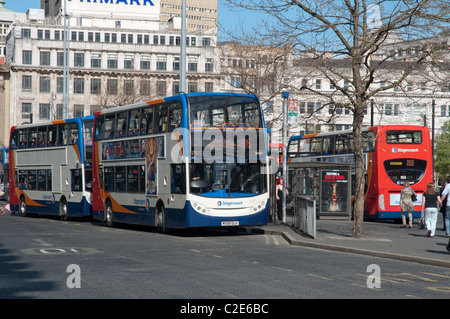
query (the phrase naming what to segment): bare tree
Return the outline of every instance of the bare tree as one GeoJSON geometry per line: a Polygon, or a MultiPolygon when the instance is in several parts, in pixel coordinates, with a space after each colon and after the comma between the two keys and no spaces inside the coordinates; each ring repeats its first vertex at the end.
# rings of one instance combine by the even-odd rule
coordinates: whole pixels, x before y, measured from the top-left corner
{"type": "MultiPolygon", "coordinates": [[[[300,0],[228,0],[230,5],[253,11],[265,12],[270,19],[264,23],[264,27],[251,30],[254,42],[264,46],[266,39],[276,40],[279,47],[291,46],[291,54],[298,58],[298,63],[306,63],[311,72],[320,72],[336,89],[336,93],[328,96],[329,102],[349,109],[353,115],[353,135],[354,139],[356,175],[353,232],[353,237],[363,237],[364,195],[364,165],[362,136],[361,132],[366,104],[377,95],[389,89],[401,86],[407,78],[422,68],[427,68],[442,74],[449,70],[445,65],[449,49],[448,34],[441,32],[449,27],[450,15],[448,0],[401,0],[397,1],[377,0],[300,0]],[[399,53],[409,50],[407,59],[398,60],[399,53]],[[387,82],[385,86],[375,85],[380,78],[387,82]]],[[[443,75],[441,79],[444,83],[449,75],[443,75]]]]}

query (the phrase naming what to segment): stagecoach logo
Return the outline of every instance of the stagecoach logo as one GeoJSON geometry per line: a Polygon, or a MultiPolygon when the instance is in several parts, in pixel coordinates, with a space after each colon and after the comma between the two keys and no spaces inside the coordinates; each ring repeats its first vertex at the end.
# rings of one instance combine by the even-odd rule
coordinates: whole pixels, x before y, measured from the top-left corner
{"type": "Polygon", "coordinates": [[[417,148],[409,149],[399,148],[393,147],[392,150],[393,153],[398,153],[396,152],[403,153],[419,152],[419,149],[417,148]]]}
{"type": "Polygon", "coordinates": [[[217,206],[229,206],[227,207],[241,205],[244,203],[241,201],[218,201],[217,204],[217,206]]]}

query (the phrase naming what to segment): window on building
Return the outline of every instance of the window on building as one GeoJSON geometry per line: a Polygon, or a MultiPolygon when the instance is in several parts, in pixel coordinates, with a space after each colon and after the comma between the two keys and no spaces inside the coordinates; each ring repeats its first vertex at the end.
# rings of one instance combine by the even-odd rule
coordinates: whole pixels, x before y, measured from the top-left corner
{"type": "Polygon", "coordinates": [[[84,78],[74,78],[74,94],[84,94],[84,78]]]}
{"type": "Polygon", "coordinates": [[[22,78],[22,91],[25,92],[31,92],[32,90],[32,76],[30,75],[23,75],[22,78]]]}
{"type": "Polygon", "coordinates": [[[108,54],[107,61],[107,68],[112,69],[117,69],[118,67],[118,55],[116,54],[108,54]]]}
{"type": "Polygon", "coordinates": [[[84,53],[74,53],[74,66],[77,67],[84,67],[84,53]]]}
{"type": "Polygon", "coordinates": [[[91,78],[91,94],[97,95],[101,93],[101,79],[99,78],[91,78]]]}
{"type": "Polygon", "coordinates": [[[91,68],[100,68],[101,66],[101,54],[96,53],[92,53],[91,56],[91,68]]]}
{"type": "Polygon", "coordinates": [[[141,55],[140,65],[140,69],[143,70],[150,70],[151,63],[151,59],[150,55],[141,55]]]}
{"type": "Polygon", "coordinates": [[[21,29],[21,37],[24,38],[31,38],[31,29],[30,29],[25,28],[21,29]]]}
{"type": "Polygon", "coordinates": [[[57,66],[64,66],[64,52],[57,52],[57,66]]]}
{"type": "Polygon", "coordinates": [[[43,66],[49,66],[50,64],[50,51],[40,51],[40,65],[43,66]]]}
{"type": "Polygon", "coordinates": [[[29,65],[33,64],[32,63],[32,51],[30,50],[23,50],[22,53],[22,64],[29,65]]]}
{"type": "Polygon", "coordinates": [[[22,103],[22,119],[30,119],[32,110],[32,104],[30,103],[22,103]]]}
{"type": "Polygon", "coordinates": [[[180,57],[173,57],[173,71],[179,71],[180,69],[180,57]]]}
{"type": "Polygon", "coordinates": [[[143,96],[150,96],[150,80],[141,80],[140,83],[140,95],[143,96]]]}
{"type": "Polygon", "coordinates": [[[50,119],[50,104],[42,103],[40,103],[39,106],[39,119],[50,119]]]}
{"type": "Polygon", "coordinates": [[[164,71],[167,69],[167,57],[165,56],[157,56],[157,70],[164,71]]]}
{"type": "Polygon", "coordinates": [[[198,58],[196,57],[188,57],[188,71],[195,72],[197,71],[198,58]]]}
{"type": "Polygon", "coordinates": [[[205,67],[205,72],[212,72],[214,71],[213,64],[213,58],[206,58],[205,67]]]}
{"type": "Polygon", "coordinates": [[[49,93],[50,91],[50,76],[40,76],[40,93],[49,93]]]}
{"type": "Polygon", "coordinates": [[[64,93],[64,78],[62,77],[57,77],[57,93],[64,93]]]}
{"type": "Polygon", "coordinates": [[[134,55],[132,54],[125,54],[124,61],[124,68],[127,69],[134,69],[134,55]]]}
{"type": "Polygon", "coordinates": [[[74,117],[83,117],[84,115],[84,105],[76,104],[74,104],[73,118],[74,117]]]}
{"type": "Polygon", "coordinates": [[[166,81],[157,81],[156,86],[157,84],[156,92],[157,96],[163,97],[167,95],[167,86],[166,81]]]}
{"type": "Polygon", "coordinates": [[[134,95],[134,80],[124,80],[124,95],[134,95]]]}
{"type": "Polygon", "coordinates": [[[110,95],[117,95],[118,91],[118,80],[116,79],[108,79],[107,82],[107,94],[110,95]]]}

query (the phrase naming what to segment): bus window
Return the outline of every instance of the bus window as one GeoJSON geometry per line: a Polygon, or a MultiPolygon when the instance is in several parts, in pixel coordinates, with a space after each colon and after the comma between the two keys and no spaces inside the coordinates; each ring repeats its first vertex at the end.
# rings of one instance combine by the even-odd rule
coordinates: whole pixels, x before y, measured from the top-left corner
{"type": "Polygon", "coordinates": [[[139,168],[139,193],[145,193],[145,165],[140,165],[139,168]]]}
{"type": "Polygon", "coordinates": [[[396,130],[388,130],[386,134],[386,139],[387,143],[392,144],[400,143],[405,144],[421,144],[422,142],[422,133],[419,131],[396,130]]]}
{"type": "Polygon", "coordinates": [[[105,168],[104,169],[104,182],[105,190],[111,192],[114,190],[114,167],[107,167],[105,168]]]}
{"type": "Polygon", "coordinates": [[[32,190],[36,190],[36,177],[37,171],[35,170],[28,170],[28,185],[27,189],[32,190]]]}
{"type": "Polygon", "coordinates": [[[131,110],[130,113],[128,124],[128,136],[135,136],[139,134],[139,130],[140,114],[140,110],[138,109],[134,110],[131,110]]]}
{"type": "Polygon", "coordinates": [[[181,123],[182,112],[180,103],[174,103],[170,105],[169,110],[169,132],[171,132],[175,129],[179,127],[181,123]]]}
{"type": "Polygon", "coordinates": [[[127,113],[126,111],[124,112],[117,113],[115,129],[115,137],[122,137],[126,136],[127,128],[126,130],[127,120],[127,113]]]}
{"type": "Polygon", "coordinates": [[[155,132],[153,133],[160,133],[165,132],[167,131],[168,109],[166,104],[156,105],[156,113],[155,128],[154,126],[155,132]]]}
{"type": "Polygon", "coordinates": [[[104,128],[104,133],[103,138],[107,139],[115,137],[114,136],[114,132],[115,118],[115,114],[105,115],[104,128]]]}
{"type": "Polygon", "coordinates": [[[47,171],[47,186],[46,190],[48,191],[52,191],[52,170],[50,169],[48,170],[47,171]]]}
{"type": "Polygon", "coordinates": [[[28,130],[26,129],[24,129],[19,131],[19,148],[26,148],[28,143],[28,130]]]}
{"type": "Polygon", "coordinates": [[[105,136],[104,133],[104,117],[103,115],[99,115],[96,119],[95,132],[94,139],[96,140],[100,140],[105,136]]]}
{"type": "Polygon", "coordinates": [[[19,170],[18,173],[19,185],[19,189],[24,190],[28,189],[28,185],[27,172],[26,170],[19,170]]]}
{"type": "Polygon", "coordinates": [[[79,135],[79,129],[77,123],[70,123],[68,127],[69,139],[68,138],[69,143],[67,144],[72,145],[73,145],[77,144],[79,135]]]}
{"type": "Polygon", "coordinates": [[[128,166],[127,169],[127,192],[134,193],[138,193],[138,192],[139,186],[138,188],[139,180],[139,173],[138,166],[128,166]]]}
{"type": "Polygon", "coordinates": [[[299,140],[292,140],[289,145],[288,152],[290,156],[294,156],[295,157],[298,152],[298,150],[299,140]]]}
{"type": "Polygon", "coordinates": [[[42,127],[38,127],[37,144],[38,147],[46,147],[47,145],[47,126],[40,126],[42,127]]]}
{"type": "Polygon", "coordinates": [[[74,191],[81,191],[82,189],[82,170],[80,169],[72,169],[71,172],[71,190],[74,191]]]}
{"type": "Polygon", "coordinates": [[[56,146],[57,136],[57,127],[54,125],[50,125],[48,128],[48,146],[56,146]]]}
{"type": "Polygon", "coordinates": [[[333,137],[324,137],[323,140],[323,154],[325,155],[334,154],[334,148],[333,137]]]}
{"type": "Polygon", "coordinates": [[[141,119],[140,132],[141,135],[147,134],[151,134],[152,133],[153,123],[153,106],[145,108],[142,111],[141,119]]]}
{"type": "Polygon", "coordinates": [[[68,132],[68,128],[66,124],[60,124],[62,125],[58,125],[58,131],[57,144],[58,146],[62,146],[67,145],[68,132]]]}
{"type": "Polygon", "coordinates": [[[11,149],[16,149],[18,147],[19,143],[19,132],[18,130],[14,130],[11,135],[11,139],[10,146],[11,149]]]}
{"type": "Polygon", "coordinates": [[[312,155],[320,155],[322,152],[322,138],[312,138],[311,141],[311,149],[312,155]]]}
{"type": "Polygon", "coordinates": [[[185,169],[185,165],[183,164],[171,164],[172,177],[171,178],[171,193],[174,194],[185,194],[186,192],[185,182],[186,180],[185,169]]]}
{"type": "Polygon", "coordinates": [[[47,179],[47,171],[42,169],[37,171],[37,189],[41,191],[43,191],[47,190],[47,185],[46,187],[47,179]]]}
{"type": "Polygon", "coordinates": [[[30,128],[28,132],[28,148],[35,148],[37,144],[37,128],[30,128]]]}
{"type": "Polygon", "coordinates": [[[308,156],[310,151],[310,145],[311,147],[310,139],[302,139],[300,140],[299,141],[299,150],[300,156],[308,156]]]}
{"type": "Polygon", "coordinates": [[[115,191],[118,192],[126,192],[126,174],[125,167],[123,166],[119,166],[115,167],[115,183],[116,187],[115,191]]]}

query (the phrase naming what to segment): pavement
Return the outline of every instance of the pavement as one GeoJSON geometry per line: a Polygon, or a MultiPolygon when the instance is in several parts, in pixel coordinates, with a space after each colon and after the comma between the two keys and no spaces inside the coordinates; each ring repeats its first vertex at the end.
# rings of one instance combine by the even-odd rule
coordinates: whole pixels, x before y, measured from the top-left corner
{"type": "Polygon", "coordinates": [[[430,265],[450,268],[450,253],[445,249],[449,240],[443,230],[443,218],[439,213],[435,237],[427,237],[427,229],[418,229],[418,219],[414,219],[414,223],[411,229],[407,228],[401,228],[401,224],[397,224],[392,221],[364,221],[363,226],[363,238],[352,238],[353,223],[351,220],[321,219],[316,219],[316,238],[314,239],[302,233],[292,226],[293,216],[286,216],[286,223],[275,222],[261,227],[252,227],[251,232],[280,235],[292,245],[373,256],[378,257],[420,263],[430,265]]]}

